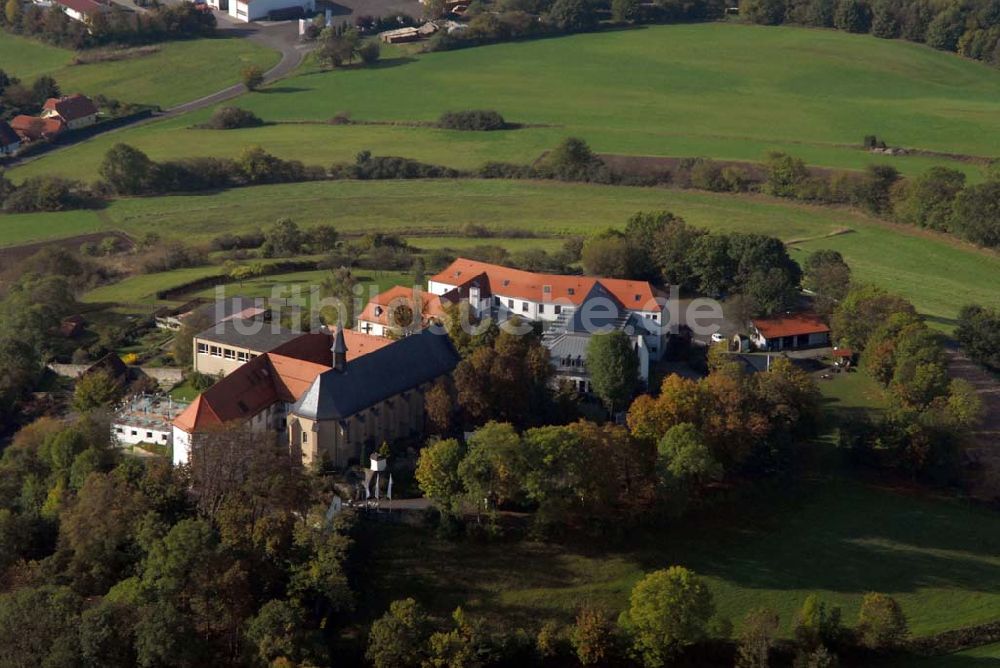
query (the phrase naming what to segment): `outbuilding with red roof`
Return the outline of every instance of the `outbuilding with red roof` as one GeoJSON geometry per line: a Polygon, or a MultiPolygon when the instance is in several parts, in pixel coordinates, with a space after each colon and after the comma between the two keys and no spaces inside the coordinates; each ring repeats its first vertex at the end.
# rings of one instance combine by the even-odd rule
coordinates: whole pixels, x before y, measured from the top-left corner
{"type": "Polygon", "coordinates": [[[830,328],[816,313],[801,312],[781,315],[768,318],[751,319],[751,339],[756,347],[763,350],[774,351],[825,346],[830,345],[830,328]]]}
{"type": "MultiPolygon", "coordinates": [[[[75,94],[58,98],[50,98],[44,103],[42,117],[48,119],[60,119],[68,129],[78,129],[96,124],[99,111],[96,105],[87,97],[81,94],[75,94]]],[[[84,1],[97,5],[91,0],[84,1]]],[[[74,2],[83,0],[70,0],[74,2]]]]}

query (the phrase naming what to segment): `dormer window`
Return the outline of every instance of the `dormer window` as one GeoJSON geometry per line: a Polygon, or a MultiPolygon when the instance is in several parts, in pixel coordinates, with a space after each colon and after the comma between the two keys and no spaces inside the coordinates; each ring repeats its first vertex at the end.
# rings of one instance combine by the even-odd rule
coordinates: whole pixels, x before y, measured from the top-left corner
{"type": "Polygon", "coordinates": [[[510,280],[508,279],[504,279],[502,283],[503,286],[505,287],[509,286],[510,282],[510,280]]]}
{"type": "Polygon", "coordinates": [[[575,288],[570,287],[569,289],[568,287],[568,294],[571,295],[575,295],[575,288]]]}
{"type": "Polygon", "coordinates": [[[642,301],[641,300],[641,296],[640,294],[636,294],[634,297],[636,302],[642,301]]]}
{"type": "Polygon", "coordinates": [[[381,316],[384,311],[382,307],[378,305],[376,305],[374,311],[375,315],[377,316],[381,316]]]}
{"type": "Polygon", "coordinates": [[[552,290],[550,285],[544,285],[543,288],[543,293],[546,294],[551,294],[552,290]]]}

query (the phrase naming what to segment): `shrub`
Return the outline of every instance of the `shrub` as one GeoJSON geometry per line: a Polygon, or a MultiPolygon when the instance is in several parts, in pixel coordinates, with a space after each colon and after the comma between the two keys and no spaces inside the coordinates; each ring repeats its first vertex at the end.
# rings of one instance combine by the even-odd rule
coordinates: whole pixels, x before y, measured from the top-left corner
{"type": "Polygon", "coordinates": [[[331,170],[333,178],[352,178],[362,180],[397,179],[430,178],[454,178],[460,176],[460,172],[451,168],[421,162],[406,158],[390,156],[383,157],[373,156],[366,150],[358,154],[355,164],[351,165],[334,165],[331,170]]]}
{"type": "Polygon", "coordinates": [[[253,112],[236,107],[227,106],[217,109],[209,121],[202,126],[206,128],[222,130],[255,127],[262,125],[263,121],[257,116],[253,112]]]}
{"type": "Polygon", "coordinates": [[[503,117],[499,112],[491,110],[469,110],[467,111],[445,112],[439,119],[437,125],[442,128],[446,129],[472,131],[489,131],[506,129],[507,125],[503,117]]]}
{"type": "Polygon", "coordinates": [[[357,49],[357,54],[364,65],[371,65],[378,61],[381,53],[379,43],[376,41],[367,41],[357,49]]]}
{"type": "Polygon", "coordinates": [[[899,647],[908,635],[908,627],[906,619],[897,601],[890,596],[884,594],[871,592],[865,595],[859,614],[858,633],[862,644],[870,649],[883,650],[899,647]]]}
{"type": "Polygon", "coordinates": [[[68,210],[82,207],[92,198],[79,183],[53,176],[36,176],[28,179],[4,199],[3,208],[6,212],[19,213],[68,210]]]}

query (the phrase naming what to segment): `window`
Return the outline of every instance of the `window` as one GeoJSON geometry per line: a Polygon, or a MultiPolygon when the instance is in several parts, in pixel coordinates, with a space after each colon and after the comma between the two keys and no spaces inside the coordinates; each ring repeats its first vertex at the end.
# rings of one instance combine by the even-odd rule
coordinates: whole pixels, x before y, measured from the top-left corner
{"type": "Polygon", "coordinates": [[[550,285],[544,285],[543,288],[543,293],[546,294],[551,294],[552,289],[550,285]]]}
{"type": "Polygon", "coordinates": [[[651,318],[654,322],[659,320],[659,318],[658,314],[654,314],[650,316],[652,317],[651,318]]]}
{"type": "Polygon", "coordinates": [[[308,441],[308,434],[305,430],[302,433],[302,443],[307,443],[308,441]]]}
{"type": "Polygon", "coordinates": [[[216,346],[211,346],[210,349],[210,354],[215,357],[221,357],[221,351],[220,347],[216,346]]]}
{"type": "Polygon", "coordinates": [[[567,289],[569,290],[567,291],[569,295],[575,295],[575,288],[571,288],[573,287],[567,289]]]}
{"type": "Polygon", "coordinates": [[[539,304],[538,309],[539,314],[544,314],[545,310],[544,311],[545,307],[544,304],[539,304]]]}
{"type": "Polygon", "coordinates": [[[554,305],[554,312],[557,316],[558,315],[561,313],[561,305],[557,305],[554,305]]]}
{"type": "Polygon", "coordinates": [[[513,309],[514,307],[514,302],[512,299],[508,299],[508,308],[513,309]]]}
{"type": "Polygon", "coordinates": [[[527,301],[523,302],[522,303],[522,312],[526,312],[530,309],[528,309],[528,305],[529,305],[527,301]]]}
{"type": "Polygon", "coordinates": [[[494,296],[494,302],[496,306],[500,306],[501,305],[501,301],[499,297],[500,296],[494,296]]]}
{"type": "Polygon", "coordinates": [[[241,351],[237,353],[237,359],[240,361],[244,362],[248,361],[249,357],[248,353],[244,351],[241,351]]]}
{"type": "Polygon", "coordinates": [[[151,431],[147,431],[146,434],[146,438],[153,438],[153,434],[151,431]]]}
{"type": "Polygon", "coordinates": [[[207,354],[208,352],[208,345],[204,343],[198,343],[197,346],[197,352],[200,354],[207,354]]]}
{"type": "Polygon", "coordinates": [[[224,348],[224,355],[225,359],[236,359],[236,351],[229,348],[224,348]]]}
{"type": "Polygon", "coordinates": [[[137,436],[137,431],[135,430],[131,430],[131,436],[137,436]]]}
{"type": "Polygon", "coordinates": [[[167,434],[161,434],[161,439],[162,441],[166,441],[168,437],[167,434]]]}

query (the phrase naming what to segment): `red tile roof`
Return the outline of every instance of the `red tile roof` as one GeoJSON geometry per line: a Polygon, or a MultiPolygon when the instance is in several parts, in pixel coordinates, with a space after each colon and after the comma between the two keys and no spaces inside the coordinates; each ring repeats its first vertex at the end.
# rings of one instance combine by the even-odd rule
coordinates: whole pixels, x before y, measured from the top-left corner
{"type": "Polygon", "coordinates": [[[752,319],[752,325],[767,339],[791,336],[829,332],[830,328],[816,315],[811,313],[797,313],[771,318],[752,319]]]}
{"type": "Polygon", "coordinates": [[[649,282],[644,281],[535,273],[463,258],[459,258],[441,272],[430,278],[434,282],[466,288],[479,285],[482,296],[499,295],[537,302],[560,301],[579,306],[596,283],[602,284],[628,310],[661,311],[663,307],[654,301],[660,295],[649,282]]]}
{"type": "MultiPolygon", "coordinates": [[[[59,98],[49,98],[44,104],[43,109],[50,112],[54,112],[67,122],[93,115],[98,113],[98,109],[89,98],[81,94],[76,94],[59,98]]],[[[79,11],[86,11],[73,6],[77,4],[93,5],[100,8],[104,6],[90,0],[58,0],[63,4],[79,11]]],[[[95,10],[85,10],[89,12],[95,10]]]]}
{"type": "Polygon", "coordinates": [[[64,124],[62,120],[58,118],[49,118],[45,119],[37,117],[25,115],[18,115],[11,120],[10,125],[17,133],[21,137],[26,140],[33,141],[44,138],[50,138],[59,134],[64,128],[64,124]]]}
{"type": "Polygon", "coordinates": [[[384,325],[396,324],[390,322],[389,313],[399,305],[406,305],[416,311],[415,305],[418,293],[421,303],[420,311],[422,324],[426,324],[433,319],[439,319],[445,315],[445,302],[450,301],[445,297],[434,295],[424,291],[415,292],[413,288],[402,286],[395,286],[377,295],[370,300],[357,319],[366,321],[374,322],[384,325]]]}
{"type": "MultiPolygon", "coordinates": [[[[332,364],[332,335],[328,333],[305,334],[247,362],[204,392],[174,420],[174,425],[190,433],[222,426],[227,423],[252,417],[279,401],[292,403],[305,393],[319,374],[330,369],[332,364]]],[[[344,330],[349,361],[392,343],[390,339],[344,330]]]]}

